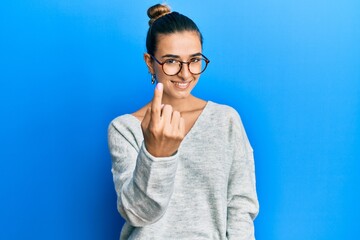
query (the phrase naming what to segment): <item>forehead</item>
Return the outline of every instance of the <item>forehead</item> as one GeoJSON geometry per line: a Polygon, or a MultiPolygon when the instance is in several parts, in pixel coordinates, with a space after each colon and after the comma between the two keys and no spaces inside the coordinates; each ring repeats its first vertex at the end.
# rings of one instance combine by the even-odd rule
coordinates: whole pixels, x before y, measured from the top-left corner
{"type": "Polygon", "coordinates": [[[184,32],[179,32],[168,34],[161,34],[158,36],[157,49],[156,54],[161,56],[167,54],[171,54],[181,56],[188,56],[192,54],[201,52],[202,48],[199,36],[197,32],[191,31],[182,31],[184,32]]]}

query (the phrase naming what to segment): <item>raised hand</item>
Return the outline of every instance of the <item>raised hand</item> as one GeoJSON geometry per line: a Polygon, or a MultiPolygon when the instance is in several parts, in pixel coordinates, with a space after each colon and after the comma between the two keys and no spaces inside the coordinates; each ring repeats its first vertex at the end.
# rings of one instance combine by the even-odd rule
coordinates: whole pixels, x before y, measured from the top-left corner
{"type": "Polygon", "coordinates": [[[156,87],[154,92],[154,96],[151,104],[151,108],[148,109],[141,124],[142,131],[144,136],[145,146],[148,152],[152,155],[156,157],[166,157],[175,154],[179,147],[182,141],[185,136],[185,122],[178,111],[173,111],[172,105],[162,105],[163,85],[162,83],[158,83],[156,87]]]}

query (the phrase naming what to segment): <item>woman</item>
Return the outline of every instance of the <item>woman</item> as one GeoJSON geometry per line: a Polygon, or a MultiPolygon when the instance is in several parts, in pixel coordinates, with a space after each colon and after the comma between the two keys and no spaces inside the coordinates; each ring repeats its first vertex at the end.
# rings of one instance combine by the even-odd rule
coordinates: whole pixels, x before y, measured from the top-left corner
{"type": "Polygon", "coordinates": [[[109,147],[112,158],[112,172],[118,199],[118,210],[126,221],[121,233],[120,239],[254,239],[254,227],[253,222],[258,212],[258,204],[256,192],[253,153],[239,116],[233,108],[200,99],[192,95],[191,91],[197,83],[201,74],[210,62],[202,53],[202,36],[198,28],[190,18],[172,11],[165,5],[158,4],[149,8],[148,13],[150,20],[146,43],[147,51],[144,56],[153,83],[157,82],[152,101],[134,113],[121,116],[113,120],[109,127],[109,147]]]}

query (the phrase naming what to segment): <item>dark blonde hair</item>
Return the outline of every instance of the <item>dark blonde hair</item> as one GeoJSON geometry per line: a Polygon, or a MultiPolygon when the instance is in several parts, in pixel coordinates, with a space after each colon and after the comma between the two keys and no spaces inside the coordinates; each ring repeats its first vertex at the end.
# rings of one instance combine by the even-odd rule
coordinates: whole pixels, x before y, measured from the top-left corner
{"type": "Polygon", "coordinates": [[[147,33],[146,44],[147,52],[153,56],[157,48],[157,39],[159,34],[170,34],[178,32],[189,31],[193,31],[198,33],[201,44],[203,44],[203,38],[201,33],[196,24],[188,17],[177,12],[172,12],[169,6],[162,4],[156,4],[148,9],[147,14],[150,19],[149,22],[149,29],[147,33]]]}

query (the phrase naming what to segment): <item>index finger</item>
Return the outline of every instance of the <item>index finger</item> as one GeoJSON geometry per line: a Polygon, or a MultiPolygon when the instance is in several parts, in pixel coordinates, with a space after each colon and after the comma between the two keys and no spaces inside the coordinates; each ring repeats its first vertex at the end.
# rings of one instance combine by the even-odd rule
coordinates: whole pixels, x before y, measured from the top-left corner
{"type": "Polygon", "coordinates": [[[161,120],[160,119],[161,113],[161,109],[163,90],[163,85],[162,83],[158,83],[154,91],[154,95],[151,106],[151,114],[152,120],[157,121],[161,120]]]}

